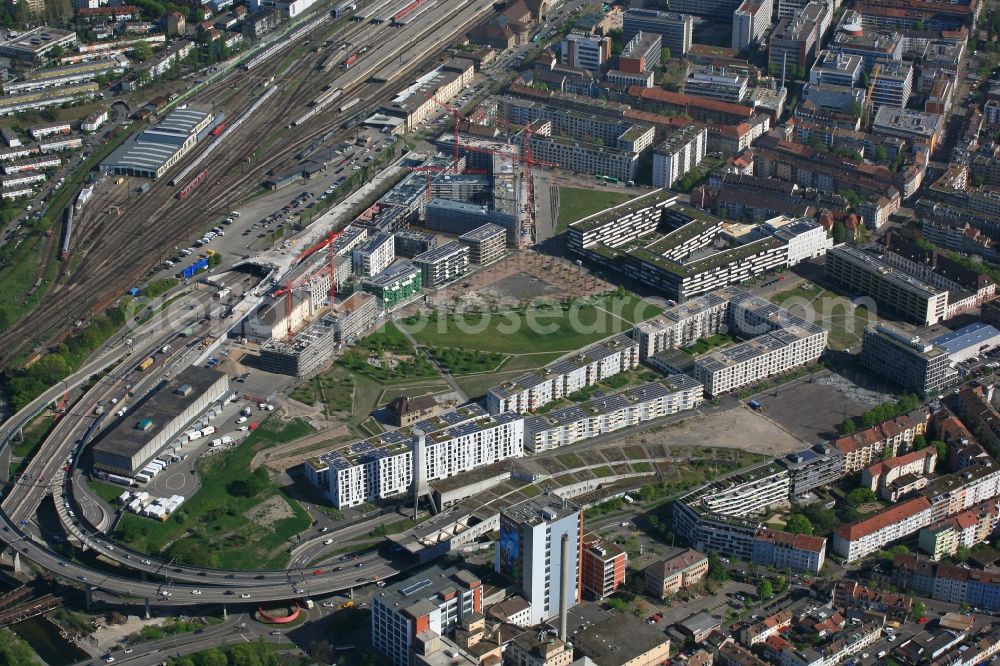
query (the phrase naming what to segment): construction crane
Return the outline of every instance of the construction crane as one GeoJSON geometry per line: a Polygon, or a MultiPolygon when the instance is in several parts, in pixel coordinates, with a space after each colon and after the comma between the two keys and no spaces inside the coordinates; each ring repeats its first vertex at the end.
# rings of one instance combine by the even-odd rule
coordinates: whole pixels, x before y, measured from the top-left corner
{"type": "Polygon", "coordinates": [[[431,185],[433,173],[445,173],[449,170],[443,167],[429,166],[421,166],[417,167],[409,167],[410,172],[424,173],[426,182],[425,202],[429,203],[431,201],[432,197],[431,185]]]}
{"type": "Polygon", "coordinates": [[[285,317],[288,339],[291,339],[293,331],[292,322],[294,291],[316,276],[325,273],[329,273],[330,279],[330,287],[328,296],[330,304],[334,301],[336,286],[334,278],[335,274],[335,263],[336,253],[334,241],[341,235],[341,231],[331,231],[324,239],[300,253],[292,262],[291,267],[298,266],[303,261],[315,253],[325,248],[328,253],[328,265],[316,273],[301,276],[297,279],[288,282],[283,286],[272,292],[272,296],[276,298],[284,295],[285,311],[285,317]]]}
{"type": "Polygon", "coordinates": [[[882,65],[879,63],[875,63],[872,69],[868,87],[866,91],[865,108],[865,127],[870,126],[872,120],[873,98],[873,93],[877,80],[880,75],[882,65]]]}
{"type": "MultiPolygon", "coordinates": [[[[531,137],[532,133],[530,123],[520,128],[504,120],[500,120],[501,126],[508,130],[520,130],[523,134],[523,150],[521,155],[511,155],[504,153],[498,153],[502,156],[521,162],[524,166],[524,179],[527,185],[527,202],[523,212],[526,213],[530,226],[529,231],[533,241],[535,237],[534,219],[535,209],[534,185],[531,168],[535,166],[550,168],[559,168],[560,164],[537,160],[533,156],[531,137]]],[[[524,246],[523,229],[519,245],[524,246]]]]}

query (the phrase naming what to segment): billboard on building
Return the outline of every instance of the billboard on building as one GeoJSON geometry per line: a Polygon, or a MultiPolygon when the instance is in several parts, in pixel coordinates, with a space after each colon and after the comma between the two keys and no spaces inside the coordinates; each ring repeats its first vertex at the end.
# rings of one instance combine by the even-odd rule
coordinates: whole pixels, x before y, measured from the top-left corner
{"type": "Polygon", "coordinates": [[[520,525],[505,515],[501,514],[500,519],[500,540],[499,559],[500,573],[516,580],[520,580],[521,576],[522,563],[520,559],[521,543],[520,525]]]}

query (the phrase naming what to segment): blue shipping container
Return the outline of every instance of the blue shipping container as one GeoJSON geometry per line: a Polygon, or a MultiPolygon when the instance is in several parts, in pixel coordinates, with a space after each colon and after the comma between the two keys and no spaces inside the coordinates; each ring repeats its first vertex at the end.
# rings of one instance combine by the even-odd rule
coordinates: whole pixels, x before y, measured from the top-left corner
{"type": "Polygon", "coordinates": [[[185,267],[182,271],[182,275],[185,279],[189,279],[199,272],[208,268],[208,259],[206,258],[198,261],[194,264],[188,267],[185,267]]]}
{"type": "Polygon", "coordinates": [[[128,294],[134,297],[139,295],[140,291],[138,287],[133,287],[128,290],[128,294]]]}

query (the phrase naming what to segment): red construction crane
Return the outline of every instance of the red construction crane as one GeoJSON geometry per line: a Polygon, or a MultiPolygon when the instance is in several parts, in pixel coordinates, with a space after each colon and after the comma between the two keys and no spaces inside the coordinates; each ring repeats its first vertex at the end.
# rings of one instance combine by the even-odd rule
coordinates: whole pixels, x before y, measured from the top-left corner
{"type": "Polygon", "coordinates": [[[335,274],[335,259],[336,255],[334,241],[341,235],[340,231],[331,231],[323,240],[308,248],[295,257],[291,265],[293,267],[297,266],[305,259],[325,247],[328,253],[328,266],[315,273],[301,276],[297,279],[289,282],[272,293],[275,298],[284,295],[285,309],[285,316],[288,338],[292,338],[292,320],[294,291],[304,283],[310,280],[317,275],[328,272],[330,276],[330,288],[328,296],[330,303],[334,301],[336,286],[334,278],[335,274]]]}
{"type": "Polygon", "coordinates": [[[408,169],[412,172],[420,172],[425,174],[426,186],[425,199],[429,203],[432,198],[431,189],[432,173],[443,173],[448,171],[444,167],[428,166],[420,166],[418,167],[411,167],[408,169]]]}

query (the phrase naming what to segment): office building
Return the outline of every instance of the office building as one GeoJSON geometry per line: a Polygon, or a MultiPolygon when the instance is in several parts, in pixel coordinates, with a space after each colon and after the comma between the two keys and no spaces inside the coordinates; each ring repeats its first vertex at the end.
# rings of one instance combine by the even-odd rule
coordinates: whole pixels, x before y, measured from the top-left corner
{"type": "Polygon", "coordinates": [[[813,84],[829,84],[846,87],[853,87],[858,84],[863,70],[861,57],[857,55],[831,52],[827,50],[819,51],[817,59],[810,70],[809,82],[813,84]]]}
{"type": "Polygon", "coordinates": [[[581,601],[582,591],[581,561],[582,557],[583,513],[577,505],[551,494],[540,496],[500,510],[500,534],[496,552],[496,571],[512,580],[520,589],[520,593],[530,604],[530,624],[534,625],[556,616],[560,612],[561,602],[570,608],[581,601]],[[560,594],[564,578],[568,583],[564,596],[560,594]]]}
{"type": "Polygon", "coordinates": [[[736,50],[742,51],[757,46],[765,36],[771,25],[774,0],[743,0],[733,15],[731,47],[736,50]]]}
{"type": "Polygon", "coordinates": [[[394,234],[389,233],[377,233],[352,251],[352,264],[354,274],[366,278],[373,277],[386,269],[393,263],[395,256],[394,234]]]}
{"type": "Polygon", "coordinates": [[[890,506],[865,519],[837,529],[833,534],[831,547],[849,563],[881,550],[886,546],[914,534],[931,523],[931,504],[926,497],[915,497],[904,502],[890,506]]]}
{"type": "Polygon", "coordinates": [[[707,152],[707,131],[704,126],[693,124],[675,128],[664,141],[655,148],[653,156],[653,166],[652,183],[655,187],[668,188],[700,164],[707,152]]]}
{"type": "Polygon", "coordinates": [[[684,82],[683,92],[687,94],[736,104],[742,103],[748,96],[748,78],[736,71],[727,70],[723,67],[717,68],[711,67],[704,71],[695,70],[690,72],[684,82]]]}
{"type": "Polygon", "coordinates": [[[456,567],[446,569],[436,566],[412,577],[390,583],[373,596],[371,602],[371,634],[373,647],[392,662],[393,666],[409,666],[418,640],[427,641],[431,632],[438,637],[451,636],[462,623],[483,615],[483,588],[480,579],[467,570],[456,567]]]}
{"type": "Polygon", "coordinates": [[[505,254],[507,233],[505,229],[495,224],[487,224],[459,236],[458,241],[468,248],[470,263],[481,266],[487,266],[502,258],[505,254]]]}
{"type": "Polygon", "coordinates": [[[937,288],[898,269],[871,252],[841,243],[827,251],[825,270],[827,276],[850,291],[870,297],[880,307],[888,309],[907,320],[923,326],[933,325],[945,319],[948,303],[948,291],[937,288]]]}
{"type": "Polygon", "coordinates": [[[865,329],[860,362],[870,370],[901,385],[905,389],[924,395],[933,395],[957,379],[957,371],[952,367],[947,353],[934,345],[924,342],[910,331],[903,331],[901,326],[891,327],[884,323],[865,329]]]}
{"type": "Polygon", "coordinates": [[[589,347],[572,356],[553,362],[538,370],[529,372],[495,386],[487,391],[486,400],[488,411],[493,414],[532,412],[549,403],[626,371],[636,368],[639,362],[639,344],[626,335],[617,335],[589,347]]]}
{"type": "Polygon", "coordinates": [[[660,64],[662,57],[662,37],[657,33],[650,32],[646,33],[638,32],[624,47],[623,51],[619,56],[618,71],[637,74],[651,72],[660,64]]]}
{"type": "Polygon", "coordinates": [[[785,216],[778,216],[762,223],[757,229],[760,233],[774,236],[787,243],[788,265],[794,266],[802,261],[816,258],[825,254],[827,250],[833,246],[833,242],[822,225],[809,217],[793,218],[785,216]]]}
{"type": "Polygon", "coordinates": [[[148,461],[173,442],[178,446],[188,441],[187,437],[177,438],[185,426],[225,398],[229,391],[229,381],[226,373],[191,365],[175,375],[130,409],[122,420],[112,428],[101,432],[93,449],[94,468],[117,475],[132,476],[141,470],[148,461]]]}
{"type": "Polygon", "coordinates": [[[873,110],[877,111],[883,107],[898,109],[905,109],[913,89],[913,66],[907,63],[897,62],[891,62],[882,65],[877,75],[873,79],[871,90],[871,102],[873,110]]]}
{"type": "Polygon", "coordinates": [[[611,55],[611,41],[609,37],[574,31],[565,36],[561,44],[561,54],[562,64],[575,68],[588,70],[597,75],[603,74],[608,68],[611,55]]]}
{"type": "Polygon", "coordinates": [[[805,71],[811,66],[826,29],[830,21],[830,9],[825,3],[811,2],[792,18],[781,18],[770,39],[768,64],[780,73],[782,68],[797,67],[805,71]]]}
{"type": "Polygon", "coordinates": [[[523,420],[518,414],[484,415],[481,408],[462,407],[418,422],[412,426],[384,433],[308,460],[303,467],[306,477],[325,493],[337,508],[357,506],[367,501],[402,496],[411,489],[415,472],[425,481],[439,480],[504,460],[523,456],[523,420]],[[420,468],[414,471],[415,459],[420,468]]]}
{"type": "Polygon", "coordinates": [[[69,49],[77,42],[77,34],[73,31],[49,27],[43,25],[19,34],[16,38],[5,41],[0,45],[0,56],[8,57],[12,60],[38,65],[48,58],[51,51],[57,48],[65,50],[69,49]]]}
{"type": "Polygon", "coordinates": [[[693,36],[693,15],[634,8],[626,11],[623,17],[623,38],[630,41],[638,32],[658,34],[662,37],[662,47],[669,48],[672,58],[680,58],[687,54],[691,47],[693,36]]]}
{"type": "Polygon", "coordinates": [[[804,8],[813,0],[775,0],[775,15],[777,19],[792,18],[797,14],[801,13],[804,8]]]}
{"type": "Polygon", "coordinates": [[[422,270],[409,261],[404,260],[396,263],[380,273],[363,281],[362,288],[366,291],[375,295],[379,298],[386,309],[390,309],[408,300],[419,293],[422,287],[422,270]]]}
{"type": "Polygon", "coordinates": [[[904,139],[912,143],[929,146],[932,151],[944,134],[944,119],[940,114],[915,111],[886,106],[876,112],[872,128],[873,133],[904,139]]]}
{"type": "Polygon", "coordinates": [[[708,558],[703,554],[692,549],[686,549],[672,556],[651,565],[643,571],[644,581],[646,592],[655,598],[663,599],[700,582],[708,572],[708,558]]]}
{"type": "Polygon", "coordinates": [[[699,382],[685,375],[675,375],[659,381],[628,388],[616,393],[605,395],[583,403],[544,413],[530,415],[525,418],[525,449],[535,453],[573,444],[587,439],[683,411],[697,408],[703,402],[703,387],[699,382]]]}
{"type": "Polygon", "coordinates": [[[904,41],[901,34],[897,32],[880,30],[859,30],[855,29],[856,24],[851,24],[853,12],[847,11],[843,16],[837,30],[827,46],[828,50],[834,53],[857,55],[862,58],[862,66],[866,72],[871,73],[877,63],[884,64],[901,61],[904,48],[904,41]]]}
{"type": "Polygon", "coordinates": [[[469,247],[457,241],[453,241],[412,258],[413,264],[420,268],[422,272],[422,286],[426,288],[436,288],[444,285],[456,279],[468,271],[469,263],[469,247]]]}
{"type": "Polygon", "coordinates": [[[593,534],[586,534],[583,539],[581,567],[581,587],[583,595],[592,600],[600,600],[610,596],[624,585],[628,559],[627,553],[619,546],[593,534]]]}

